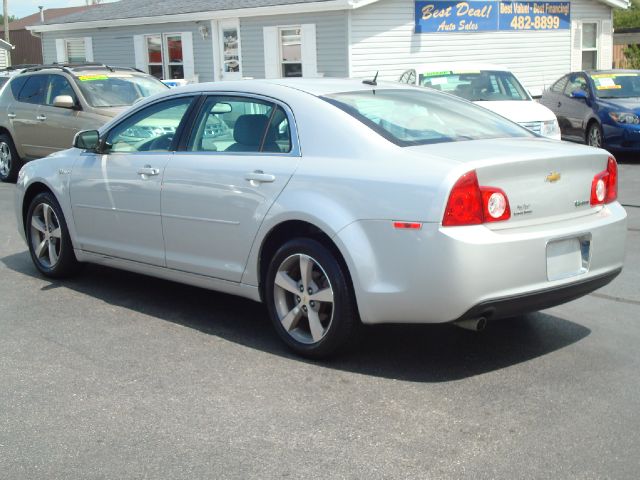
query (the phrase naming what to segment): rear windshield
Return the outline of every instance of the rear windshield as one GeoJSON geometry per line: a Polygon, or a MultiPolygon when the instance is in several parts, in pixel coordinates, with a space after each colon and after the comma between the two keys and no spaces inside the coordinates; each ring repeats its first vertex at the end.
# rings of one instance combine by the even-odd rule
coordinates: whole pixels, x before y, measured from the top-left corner
{"type": "Polygon", "coordinates": [[[400,146],[409,146],[458,141],[513,137],[530,137],[536,135],[494,113],[453,96],[416,88],[417,89],[388,89],[347,92],[328,95],[322,98],[348,113],[390,141],[400,146]]]}
{"type": "Polygon", "coordinates": [[[590,75],[594,83],[596,96],[600,98],[635,98],[640,97],[640,72],[622,72],[618,73],[596,73],[590,75]]]}
{"type": "Polygon", "coordinates": [[[87,74],[74,77],[77,83],[84,96],[89,104],[94,107],[118,107],[131,105],[141,98],[147,97],[167,90],[168,87],[154,77],[130,74],[131,75],[121,74],[116,76],[103,74],[87,74]]]}
{"type": "Polygon", "coordinates": [[[459,96],[471,101],[527,101],[531,99],[526,91],[511,72],[504,71],[478,70],[480,71],[447,71],[423,73],[419,75],[419,84],[459,96]]]}

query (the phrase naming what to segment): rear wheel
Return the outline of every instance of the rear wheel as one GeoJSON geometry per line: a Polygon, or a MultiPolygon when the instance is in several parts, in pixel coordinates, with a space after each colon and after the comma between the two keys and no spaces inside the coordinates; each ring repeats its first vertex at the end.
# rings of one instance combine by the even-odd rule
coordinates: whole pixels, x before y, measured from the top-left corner
{"type": "Polygon", "coordinates": [[[75,256],[66,223],[60,207],[54,196],[49,191],[37,195],[30,204],[25,221],[25,228],[29,249],[33,262],[40,272],[49,277],[58,278],[69,276],[77,271],[79,264],[75,256]]]}
{"type": "Polygon", "coordinates": [[[354,334],[355,327],[359,321],[353,292],[344,268],[329,249],[315,240],[304,238],[290,240],[278,250],[272,260],[266,276],[265,299],[270,316],[278,334],[287,345],[298,354],[312,358],[327,357],[344,347],[354,334]]]}
{"type": "Polygon", "coordinates": [[[587,144],[591,146],[599,148],[603,148],[603,136],[601,127],[596,122],[590,123],[587,133],[587,144]]]}
{"type": "Polygon", "coordinates": [[[18,155],[10,135],[6,134],[0,134],[0,181],[7,182],[15,182],[19,171],[22,165],[22,163],[18,155]]]}

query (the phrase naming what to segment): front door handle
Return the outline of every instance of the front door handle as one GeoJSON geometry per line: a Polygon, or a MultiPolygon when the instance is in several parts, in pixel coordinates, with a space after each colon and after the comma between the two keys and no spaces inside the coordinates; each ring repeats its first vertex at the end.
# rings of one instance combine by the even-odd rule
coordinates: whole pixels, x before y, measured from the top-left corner
{"type": "Polygon", "coordinates": [[[559,101],[557,106],[560,107],[561,107],[562,103],[560,102],[559,101]]]}
{"type": "Polygon", "coordinates": [[[154,176],[159,175],[160,171],[161,170],[157,168],[153,168],[149,165],[146,165],[146,166],[137,170],[137,174],[144,176],[154,176]]]}
{"type": "Polygon", "coordinates": [[[7,116],[9,119],[14,119],[16,116],[16,114],[14,113],[8,113],[7,116]]]}
{"type": "Polygon", "coordinates": [[[48,118],[44,115],[39,115],[35,118],[40,121],[44,121],[48,118]]]}
{"type": "Polygon", "coordinates": [[[245,180],[249,181],[253,184],[264,183],[270,183],[275,181],[276,177],[271,174],[266,174],[261,170],[254,170],[256,171],[245,174],[245,180]]]}

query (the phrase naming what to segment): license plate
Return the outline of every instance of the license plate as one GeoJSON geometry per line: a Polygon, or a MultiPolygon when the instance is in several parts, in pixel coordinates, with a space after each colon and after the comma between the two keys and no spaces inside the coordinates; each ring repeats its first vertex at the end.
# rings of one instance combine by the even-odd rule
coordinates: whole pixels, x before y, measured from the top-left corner
{"type": "Polygon", "coordinates": [[[562,279],[583,274],[587,272],[589,268],[590,258],[590,235],[578,237],[553,241],[547,243],[547,249],[546,253],[547,261],[547,276],[549,281],[562,279]]]}

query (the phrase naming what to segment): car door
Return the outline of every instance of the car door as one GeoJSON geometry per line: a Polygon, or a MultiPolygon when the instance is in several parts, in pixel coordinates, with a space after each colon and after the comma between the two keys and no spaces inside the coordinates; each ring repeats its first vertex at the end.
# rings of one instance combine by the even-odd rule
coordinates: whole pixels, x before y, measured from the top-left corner
{"type": "Polygon", "coordinates": [[[14,142],[21,147],[19,148],[26,159],[42,158],[52,152],[42,148],[41,131],[42,133],[42,120],[38,112],[40,105],[44,102],[49,75],[36,73],[28,76],[18,93],[16,100],[9,107],[7,112],[12,129],[14,142]]]}
{"type": "Polygon", "coordinates": [[[263,219],[271,206],[291,177],[299,161],[299,150],[292,116],[287,107],[271,100],[254,97],[214,95],[206,97],[200,108],[183,151],[178,151],[171,159],[165,171],[162,194],[162,219],[168,267],[237,282],[241,279],[254,238],[263,219]]]}
{"type": "Polygon", "coordinates": [[[562,111],[563,116],[566,120],[567,137],[575,141],[585,142],[585,133],[583,129],[584,120],[588,115],[591,109],[591,100],[582,98],[574,98],[572,95],[577,91],[582,91],[590,98],[589,86],[586,77],[581,73],[570,74],[567,86],[565,87],[562,111]]]}
{"type": "Polygon", "coordinates": [[[49,154],[72,147],[74,135],[80,130],[81,121],[79,117],[81,113],[77,96],[69,81],[63,75],[50,73],[44,99],[37,113],[41,123],[39,130],[39,148],[49,154]],[[71,96],[77,106],[73,108],[65,108],[53,106],[55,98],[61,95],[71,96]]]}
{"type": "Polygon", "coordinates": [[[165,266],[164,246],[160,210],[160,196],[163,172],[172,154],[178,131],[187,117],[187,112],[195,98],[192,94],[160,101],[135,112],[114,126],[103,136],[101,153],[83,152],[72,173],[70,191],[74,221],[80,246],[83,250],[160,266],[165,266]]]}
{"type": "Polygon", "coordinates": [[[550,109],[557,117],[561,132],[562,137],[565,138],[569,130],[568,121],[565,115],[563,108],[565,101],[564,91],[567,85],[569,76],[565,75],[558,80],[547,90],[543,94],[540,100],[540,103],[550,109]]]}

